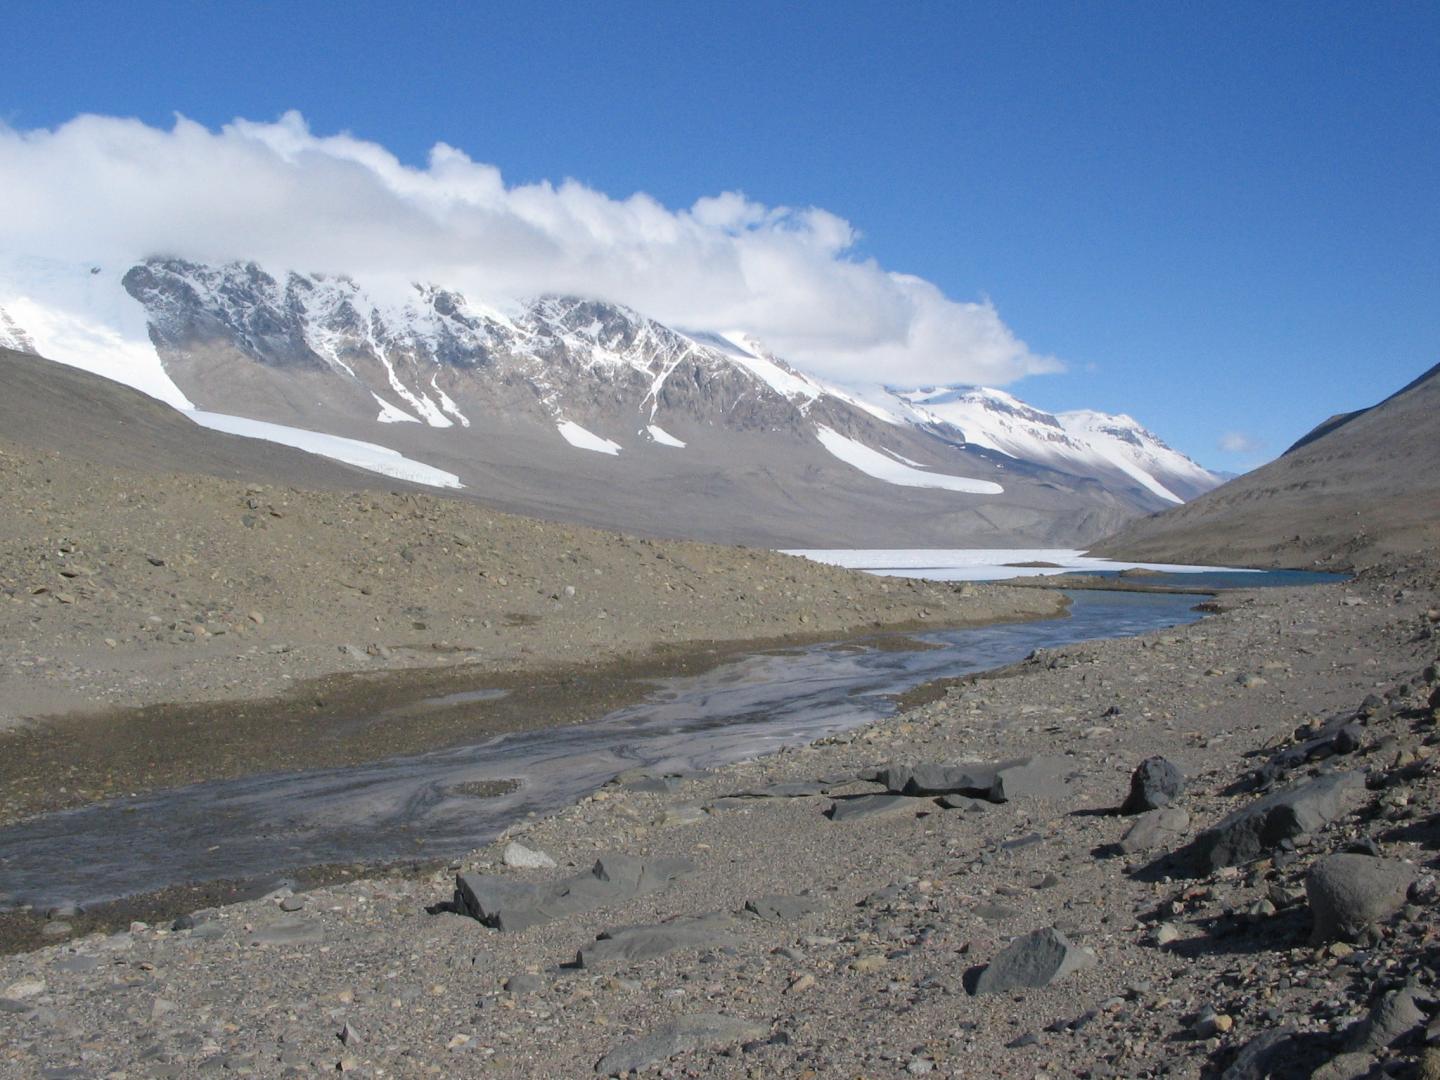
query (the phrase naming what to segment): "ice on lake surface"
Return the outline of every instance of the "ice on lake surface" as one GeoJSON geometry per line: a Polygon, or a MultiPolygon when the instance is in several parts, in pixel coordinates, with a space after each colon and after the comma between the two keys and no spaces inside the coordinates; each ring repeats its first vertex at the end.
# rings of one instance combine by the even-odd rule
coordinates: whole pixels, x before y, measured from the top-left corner
{"type": "Polygon", "coordinates": [[[1204,573],[1216,571],[1251,574],[1260,572],[1230,568],[1173,564],[1126,562],[1087,556],[1083,550],[1073,549],[794,549],[785,552],[823,563],[885,575],[927,578],[933,580],[998,580],[1016,577],[1143,569],[1166,573],[1204,573]],[[1024,566],[1024,562],[1052,564],[1024,566]]]}

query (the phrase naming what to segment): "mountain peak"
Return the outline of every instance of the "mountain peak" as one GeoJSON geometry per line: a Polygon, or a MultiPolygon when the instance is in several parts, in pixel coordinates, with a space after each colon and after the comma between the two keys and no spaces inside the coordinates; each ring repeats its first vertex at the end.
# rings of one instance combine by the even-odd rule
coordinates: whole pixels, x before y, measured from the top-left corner
{"type": "MultiPolygon", "coordinates": [[[[751,541],[767,536],[795,543],[935,544],[1082,543],[1129,515],[1151,511],[1216,481],[1127,419],[1080,412],[1065,420],[997,389],[969,385],[859,392],[829,385],[794,368],[744,331],[678,331],[620,303],[558,292],[494,307],[438,283],[419,282],[382,296],[345,274],[280,271],[242,260],[215,266],[159,256],[62,294],[94,341],[124,326],[125,379],[146,376],[171,388],[166,400],[385,446],[445,468],[477,493],[509,492],[513,508],[572,513],[583,521],[751,541]]],[[[34,346],[63,361],[74,336],[46,338],[12,317],[0,333],[28,332],[34,346]]]]}

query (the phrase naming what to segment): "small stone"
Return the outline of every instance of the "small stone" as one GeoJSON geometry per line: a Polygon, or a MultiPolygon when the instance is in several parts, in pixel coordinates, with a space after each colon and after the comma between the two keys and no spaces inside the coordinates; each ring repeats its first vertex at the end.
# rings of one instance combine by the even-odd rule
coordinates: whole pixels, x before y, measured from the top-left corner
{"type": "Polygon", "coordinates": [[[816,980],[814,976],[808,973],[800,976],[792,981],[786,989],[786,993],[800,993],[813,988],[816,984],[816,980]]]}
{"type": "Polygon", "coordinates": [[[22,978],[12,983],[0,992],[0,997],[7,998],[11,1000],[20,1001],[43,994],[47,988],[47,984],[43,979],[33,978],[22,978]]]}
{"type": "Polygon", "coordinates": [[[1159,925],[1155,932],[1155,940],[1158,945],[1163,947],[1179,939],[1181,935],[1177,927],[1173,923],[1165,922],[1159,925]]]}
{"type": "Polygon", "coordinates": [[[343,1026],[338,1036],[341,1042],[347,1046],[354,1046],[359,1044],[363,1041],[358,1031],[350,1023],[346,1022],[343,1026]]]}
{"type": "Polygon", "coordinates": [[[1194,1036],[1201,1039],[1208,1039],[1220,1034],[1228,1033],[1234,1026],[1233,1018],[1227,1014],[1218,1014],[1212,1009],[1204,1009],[1192,1026],[1191,1031],[1194,1036]]]}
{"type": "Polygon", "coordinates": [[[886,957],[880,953],[870,953],[855,958],[851,963],[850,967],[854,972],[862,974],[872,973],[880,970],[886,966],[888,962],[886,957]]]}
{"type": "Polygon", "coordinates": [[[553,869],[558,865],[554,859],[546,853],[528,848],[516,841],[510,841],[503,850],[502,860],[506,866],[522,869],[553,869]]]}
{"type": "Polygon", "coordinates": [[[284,898],[280,901],[279,906],[281,910],[290,913],[297,912],[303,909],[305,905],[305,901],[303,897],[293,895],[284,898]]]}

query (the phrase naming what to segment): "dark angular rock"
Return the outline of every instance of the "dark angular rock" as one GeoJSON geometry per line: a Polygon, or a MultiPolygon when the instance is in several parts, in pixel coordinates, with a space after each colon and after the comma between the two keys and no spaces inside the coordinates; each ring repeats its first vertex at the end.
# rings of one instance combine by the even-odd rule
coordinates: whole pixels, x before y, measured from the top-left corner
{"type": "Polygon", "coordinates": [[[983,810],[987,804],[983,801],[959,794],[949,794],[938,798],[936,802],[942,809],[967,811],[971,812],[983,810]]]}
{"type": "Polygon", "coordinates": [[[1176,800],[1183,791],[1184,777],[1178,767],[1160,755],[1145,760],[1137,767],[1132,775],[1129,795],[1121,807],[1121,813],[1129,815],[1164,808],[1176,800]]]}
{"type": "Polygon", "coordinates": [[[1352,771],[1325,775],[1267,796],[1232,814],[1210,829],[1200,834],[1191,846],[1190,853],[1205,872],[1251,861],[1261,856],[1280,843],[1315,831],[1360,805],[1365,797],[1365,781],[1362,772],[1352,771]]]}

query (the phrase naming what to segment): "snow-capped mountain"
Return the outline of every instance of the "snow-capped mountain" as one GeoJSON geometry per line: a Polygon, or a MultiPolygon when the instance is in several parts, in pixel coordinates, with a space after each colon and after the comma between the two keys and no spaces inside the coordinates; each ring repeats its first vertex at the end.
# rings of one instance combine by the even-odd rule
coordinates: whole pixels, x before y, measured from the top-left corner
{"type": "Polygon", "coordinates": [[[646,531],[801,545],[1051,542],[1082,543],[1129,517],[1168,505],[1217,480],[1126,417],[1044,414],[1001,392],[982,389],[850,392],[798,372],[741,332],[681,332],[613,302],[559,296],[489,305],[427,283],[382,298],[346,276],[271,272],[250,263],[210,265],[157,257],[125,268],[92,267],[77,275],[31,267],[0,274],[0,343],[99,371],[185,409],[199,422],[291,441],[361,446],[366,460],[392,453],[420,468],[506,507],[646,531]]]}
{"type": "Polygon", "coordinates": [[[1036,408],[1002,391],[983,387],[953,387],[890,391],[897,398],[911,407],[917,420],[959,428],[968,444],[995,450],[1010,457],[1044,463],[1066,471],[1137,483],[1159,498],[1177,504],[1218,486],[1222,478],[1170,447],[1131,417],[1084,410],[1053,414],[1036,408]]]}

